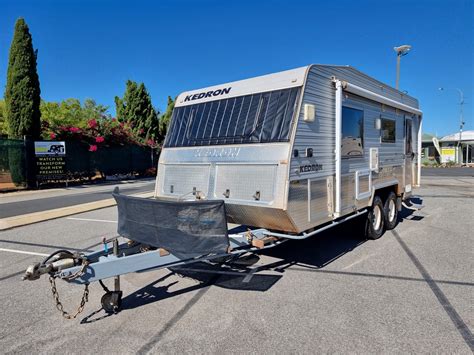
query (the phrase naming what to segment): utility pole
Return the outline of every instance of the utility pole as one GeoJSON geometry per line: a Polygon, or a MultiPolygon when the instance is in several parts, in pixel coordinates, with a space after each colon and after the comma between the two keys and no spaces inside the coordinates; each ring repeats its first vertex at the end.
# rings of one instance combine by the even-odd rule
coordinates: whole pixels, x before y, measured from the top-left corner
{"type": "Polygon", "coordinates": [[[406,55],[410,51],[411,47],[410,45],[401,45],[403,46],[395,47],[394,48],[394,49],[397,54],[397,61],[396,80],[396,88],[398,91],[399,87],[400,69],[400,67],[401,57],[406,55]]]}
{"type": "MultiPolygon", "coordinates": [[[[462,157],[462,147],[461,143],[462,137],[463,127],[465,123],[463,119],[463,111],[464,97],[462,89],[457,88],[452,89],[458,91],[460,99],[459,103],[460,107],[460,119],[459,134],[459,138],[457,146],[460,151],[461,156],[460,157],[460,161],[457,162],[463,164],[462,157]]],[[[442,88],[439,88],[440,91],[444,91],[445,89],[441,87],[442,88]]]]}

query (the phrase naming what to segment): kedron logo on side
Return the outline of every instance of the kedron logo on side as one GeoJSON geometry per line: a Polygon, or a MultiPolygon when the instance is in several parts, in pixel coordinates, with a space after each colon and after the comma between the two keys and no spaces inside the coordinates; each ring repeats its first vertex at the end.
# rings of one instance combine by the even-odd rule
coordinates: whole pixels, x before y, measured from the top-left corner
{"type": "Polygon", "coordinates": [[[184,102],[206,98],[222,95],[230,93],[231,87],[227,88],[219,89],[212,91],[205,92],[199,93],[193,95],[189,95],[185,97],[184,102]]]}
{"type": "Polygon", "coordinates": [[[323,165],[321,164],[313,164],[309,165],[303,165],[299,167],[299,169],[300,173],[307,172],[315,172],[323,170],[323,165]]]}

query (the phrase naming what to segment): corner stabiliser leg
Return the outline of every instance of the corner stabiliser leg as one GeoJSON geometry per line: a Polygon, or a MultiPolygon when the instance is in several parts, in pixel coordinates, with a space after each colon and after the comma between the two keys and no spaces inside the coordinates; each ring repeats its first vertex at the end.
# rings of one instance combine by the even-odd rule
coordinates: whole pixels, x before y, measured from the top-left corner
{"type": "Polygon", "coordinates": [[[102,307],[106,313],[110,313],[117,314],[121,309],[122,295],[122,291],[109,291],[104,294],[101,298],[101,303],[102,307]]]}
{"type": "MultiPolygon", "coordinates": [[[[116,314],[121,310],[122,296],[122,292],[120,289],[120,275],[114,277],[114,291],[105,290],[106,292],[101,299],[101,303],[102,307],[106,313],[112,313],[116,314]]],[[[118,239],[113,240],[113,254],[118,257],[119,254],[119,248],[118,239]]]]}

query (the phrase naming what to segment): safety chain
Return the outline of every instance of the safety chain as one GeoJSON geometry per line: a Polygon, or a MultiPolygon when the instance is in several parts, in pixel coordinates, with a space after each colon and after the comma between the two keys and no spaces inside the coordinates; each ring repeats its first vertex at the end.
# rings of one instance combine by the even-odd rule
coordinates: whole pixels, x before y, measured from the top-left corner
{"type": "Polygon", "coordinates": [[[73,274],[68,276],[63,276],[60,278],[67,281],[71,281],[85,274],[85,270],[89,264],[89,261],[86,259],[84,259],[82,263],[82,265],[80,269],[73,274]]]}
{"type": "Polygon", "coordinates": [[[56,308],[61,312],[63,317],[67,319],[73,319],[77,317],[84,309],[86,302],[88,302],[89,288],[88,289],[89,284],[87,283],[86,282],[82,298],[79,306],[75,314],[73,315],[67,312],[63,309],[63,306],[59,299],[59,293],[58,293],[55,281],[55,277],[51,276],[50,275],[49,280],[51,285],[51,289],[53,296],[54,299],[56,303],[56,308]]]}

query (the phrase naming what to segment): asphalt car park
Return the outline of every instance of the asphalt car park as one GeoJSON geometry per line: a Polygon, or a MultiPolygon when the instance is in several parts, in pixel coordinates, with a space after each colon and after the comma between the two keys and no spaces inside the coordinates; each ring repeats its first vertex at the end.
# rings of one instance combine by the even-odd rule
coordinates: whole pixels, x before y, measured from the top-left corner
{"type": "MultiPolygon", "coordinates": [[[[375,241],[364,241],[359,221],[349,222],[307,240],[290,242],[263,252],[258,257],[248,256],[232,270],[205,264],[188,269],[162,270],[124,275],[122,279],[123,310],[115,315],[106,315],[100,308],[101,287],[96,283],[90,286],[89,300],[83,313],[73,320],[65,320],[56,309],[47,277],[32,282],[20,280],[25,268],[57,249],[87,251],[100,248],[101,238],[116,235],[117,210],[112,207],[7,230],[0,232],[0,350],[6,353],[50,353],[59,351],[69,353],[276,353],[352,352],[361,353],[401,352],[432,353],[471,353],[474,348],[472,332],[474,319],[473,300],[473,216],[474,178],[467,176],[457,177],[425,177],[421,188],[414,192],[422,198],[425,209],[415,212],[404,209],[399,227],[375,241]]],[[[84,287],[57,281],[60,299],[67,311],[74,311],[80,301],[84,287]]]]}

